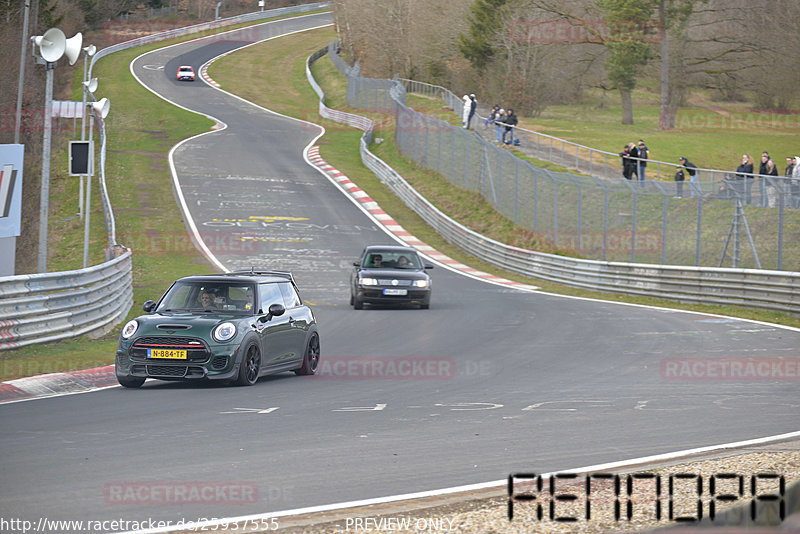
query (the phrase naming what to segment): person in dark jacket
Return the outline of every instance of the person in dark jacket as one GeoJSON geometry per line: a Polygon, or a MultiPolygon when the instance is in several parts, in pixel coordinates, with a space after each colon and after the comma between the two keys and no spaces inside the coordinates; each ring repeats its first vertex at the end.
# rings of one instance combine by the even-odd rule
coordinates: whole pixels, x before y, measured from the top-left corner
{"type": "Polygon", "coordinates": [[[745,201],[748,205],[751,201],[751,191],[754,178],[753,176],[754,168],[754,159],[748,154],[744,154],[742,157],[742,163],[737,168],[736,178],[741,181],[743,191],[739,191],[740,193],[744,192],[745,201]]]}
{"type": "Polygon", "coordinates": [[[624,145],[623,150],[619,155],[621,157],[622,165],[622,174],[625,179],[631,180],[632,167],[630,158],[629,147],[628,145],[624,145]]]}
{"type": "MultiPolygon", "coordinates": [[[[685,180],[685,174],[689,174],[691,182],[696,182],[695,178],[697,175],[697,166],[691,162],[685,157],[680,157],[679,161],[681,165],[675,175],[675,180],[677,182],[677,196],[682,198],[683,181],[685,180]]],[[[694,197],[694,190],[691,190],[691,196],[694,197]]]]}
{"type": "Polygon", "coordinates": [[[641,184],[645,181],[645,174],[647,165],[647,161],[646,161],[649,157],[649,151],[644,141],[640,139],[637,146],[638,152],[638,156],[640,159],[638,162],[638,176],[641,184]]]}
{"type": "MultiPolygon", "coordinates": [[[[768,164],[772,161],[767,151],[762,152],[761,161],[759,169],[759,174],[768,176],[773,174],[773,172],[777,173],[777,169],[773,161],[771,169],[768,164]]],[[[758,182],[760,198],[760,205],[767,208],[766,178],[758,177],[758,182]]]]}
{"type": "Polygon", "coordinates": [[[512,108],[509,108],[504,121],[505,125],[505,129],[503,133],[502,140],[505,144],[512,144],[514,140],[514,135],[513,128],[518,124],[518,120],[512,108]],[[510,137],[509,140],[506,140],[506,135],[510,133],[510,137]]]}
{"type": "Polygon", "coordinates": [[[467,121],[467,129],[471,129],[471,122],[476,113],[477,105],[477,101],[474,93],[469,95],[470,101],[470,109],[467,121]]]}

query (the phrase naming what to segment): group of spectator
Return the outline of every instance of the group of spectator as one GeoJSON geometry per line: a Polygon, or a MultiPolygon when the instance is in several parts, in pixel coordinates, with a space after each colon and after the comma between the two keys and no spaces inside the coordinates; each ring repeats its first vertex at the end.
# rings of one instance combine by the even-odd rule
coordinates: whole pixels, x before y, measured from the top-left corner
{"type": "Polygon", "coordinates": [[[500,144],[510,144],[519,145],[518,141],[514,138],[514,128],[518,123],[518,119],[512,108],[505,110],[499,104],[494,106],[485,121],[485,128],[492,124],[495,126],[496,134],[496,142],[500,144]]]}
{"type": "MultiPolygon", "coordinates": [[[[761,157],[761,161],[758,174],[769,176],[779,176],[778,165],[770,158],[768,151],[763,151],[761,157]]],[[[747,176],[754,174],[754,159],[748,154],[742,155],[742,162],[738,167],[736,171],[736,177],[740,179],[747,178],[753,178],[753,176],[747,176]]],[[[784,177],[789,177],[800,178],[800,157],[786,157],[786,165],[784,177]]]]}
{"type": "Polygon", "coordinates": [[[631,142],[623,147],[623,151],[619,154],[622,159],[622,173],[624,178],[629,180],[636,179],[643,183],[645,179],[645,175],[647,163],[647,159],[649,159],[649,151],[644,141],[641,138],[637,143],[631,142]]]}
{"type": "MultiPolygon", "coordinates": [[[[743,154],[741,164],[736,168],[735,181],[744,183],[743,191],[746,204],[752,202],[752,187],[755,177],[754,159],[748,154],[743,154]]],[[[791,205],[796,208],[800,197],[800,157],[786,157],[786,165],[783,177],[794,179],[790,181],[791,205]]],[[[778,165],[772,159],[767,151],[763,151],[761,156],[761,160],[758,173],[759,175],[779,177],[778,165]]],[[[769,206],[774,204],[775,191],[770,185],[765,196],[765,185],[763,180],[758,182],[763,205],[765,199],[769,206]]]]}
{"type": "MultiPolygon", "coordinates": [[[[641,138],[638,142],[630,142],[624,146],[621,153],[623,177],[628,180],[638,179],[640,185],[644,183],[646,176],[647,161],[650,157],[649,148],[641,138]]],[[[493,107],[485,121],[484,126],[494,125],[496,132],[496,143],[501,144],[519,144],[514,135],[514,129],[518,124],[518,119],[512,108],[504,109],[498,104],[493,107]]],[[[735,178],[745,182],[744,191],[747,203],[751,203],[751,191],[755,172],[754,159],[748,154],[743,154],[741,163],[737,168],[735,178]]],[[[687,173],[691,182],[696,182],[698,177],[697,166],[685,157],[681,157],[674,179],[676,183],[678,197],[683,197],[683,185],[687,173]]],[[[783,177],[797,179],[792,181],[792,198],[796,197],[794,189],[798,189],[798,198],[800,198],[800,156],[786,158],[786,166],[783,177]]],[[[474,94],[463,96],[463,111],[462,120],[464,129],[471,129],[471,123],[476,113],[478,103],[474,94]]],[[[779,176],[778,167],[765,150],[761,156],[761,163],[757,174],[767,176],[779,176]]],[[[762,190],[761,198],[767,198],[762,190]]],[[[759,187],[764,188],[764,184],[760,183],[759,187]]],[[[693,187],[691,196],[695,196],[693,187]]]]}

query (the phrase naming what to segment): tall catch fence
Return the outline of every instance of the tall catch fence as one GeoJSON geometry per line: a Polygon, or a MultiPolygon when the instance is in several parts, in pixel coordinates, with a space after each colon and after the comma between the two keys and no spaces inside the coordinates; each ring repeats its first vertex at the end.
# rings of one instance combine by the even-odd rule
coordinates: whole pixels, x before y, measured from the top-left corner
{"type": "MultiPolygon", "coordinates": [[[[600,174],[589,175],[548,171],[516,156],[509,147],[485,140],[483,136],[406,106],[407,91],[442,100],[461,117],[463,101],[444,88],[407,80],[388,80],[365,78],[344,63],[337,54],[329,54],[339,70],[348,77],[347,103],[353,107],[396,114],[396,142],[403,154],[424,167],[438,172],[454,185],[479,193],[499,212],[524,229],[534,232],[561,249],[573,250],[577,257],[635,263],[788,270],[800,270],[800,186],[796,180],[777,177],[738,178],[715,170],[699,169],[696,181],[677,182],[652,179],[641,182],[622,179],[618,157],[614,178],[604,175],[609,165],[592,162],[611,155],[597,151],[581,154],[582,147],[549,137],[515,128],[516,137],[530,134],[518,150],[539,153],[540,158],[600,174]]],[[[674,174],[675,164],[649,161],[650,175],[662,167],[674,174]]],[[[476,130],[485,128],[483,120],[477,120],[476,130]]]]}

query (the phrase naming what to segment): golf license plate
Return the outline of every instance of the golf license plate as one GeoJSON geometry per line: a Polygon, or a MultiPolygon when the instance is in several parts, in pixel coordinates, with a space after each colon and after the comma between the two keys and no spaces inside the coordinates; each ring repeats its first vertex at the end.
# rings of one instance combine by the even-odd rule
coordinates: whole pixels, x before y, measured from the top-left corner
{"type": "Polygon", "coordinates": [[[383,294],[389,296],[403,296],[407,295],[407,290],[405,289],[398,289],[388,288],[383,290],[383,294]]]}
{"type": "Polygon", "coordinates": [[[147,358],[170,359],[187,359],[187,350],[169,349],[147,349],[147,358]]]}

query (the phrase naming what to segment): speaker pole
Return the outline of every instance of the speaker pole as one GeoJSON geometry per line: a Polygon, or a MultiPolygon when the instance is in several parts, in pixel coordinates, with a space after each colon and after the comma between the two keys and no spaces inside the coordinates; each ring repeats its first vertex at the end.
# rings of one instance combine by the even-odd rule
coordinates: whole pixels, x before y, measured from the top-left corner
{"type": "Polygon", "coordinates": [[[57,64],[53,62],[46,62],[46,85],[44,119],[42,171],[40,198],[39,231],[38,266],[38,273],[47,273],[47,249],[48,227],[49,199],[50,163],[51,141],[51,116],[54,70],[57,64]]]}

